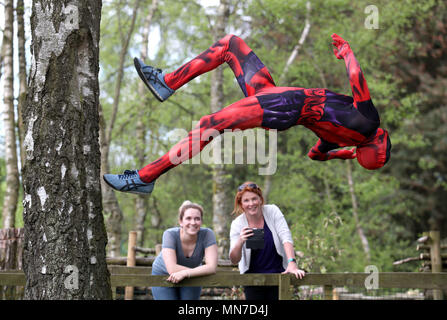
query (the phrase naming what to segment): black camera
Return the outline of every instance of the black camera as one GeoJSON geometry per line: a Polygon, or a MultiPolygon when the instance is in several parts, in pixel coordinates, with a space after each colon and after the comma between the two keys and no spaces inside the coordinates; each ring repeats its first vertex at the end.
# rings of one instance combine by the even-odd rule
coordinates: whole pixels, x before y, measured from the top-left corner
{"type": "Polygon", "coordinates": [[[247,239],[246,243],[246,247],[252,249],[263,249],[264,247],[264,229],[260,229],[254,228],[252,230],[254,234],[249,238],[247,239]]]}

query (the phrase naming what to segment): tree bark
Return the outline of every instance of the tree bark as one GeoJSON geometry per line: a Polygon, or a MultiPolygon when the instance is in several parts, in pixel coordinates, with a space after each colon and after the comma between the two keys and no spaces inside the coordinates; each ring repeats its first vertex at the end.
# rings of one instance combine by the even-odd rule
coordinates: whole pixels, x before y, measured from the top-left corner
{"type": "MultiPolygon", "coordinates": [[[[136,149],[137,153],[138,164],[140,168],[146,165],[145,149],[147,144],[146,137],[147,128],[143,119],[144,115],[147,114],[147,104],[150,110],[151,104],[146,98],[149,93],[145,85],[142,81],[138,81],[138,92],[140,97],[144,97],[144,108],[140,108],[139,114],[136,127],[137,145],[136,149]]],[[[137,233],[137,244],[144,247],[145,235],[145,228],[144,226],[148,211],[148,196],[138,195],[135,200],[136,216],[135,222],[137,233]]],[[[140,57],[143,61],[147,59],[148,53],[149,34],[153,16],[158,6],[158,0],[153,0],[149,13],[145,19],[142,35],[142,43],[140,51],[140,57]]]]}
{"type": "MultiPolygon", "coordinates": [[[[141,0],[135,0],[135,4],[132,13],[131,24],[126,36],[123,40],[119,58],[119,62],[117,78],[115,86],[112,114],[110,121],[107,125],[101,111],[101,137],[100,141],[101,145],[101,177],[105,173],[110,172],[109,157],[110,146],[112,139],[112,134],[119,106],[122,81],[124,74],[124,65],[127,54],[129,44],[135,25],[139,5],[141,0]]],[[[107,220],[107,228],[109,243],[108,251],[110,257],[115,257],[120,255],[120,251],[123,215],[114,191],[101,179],[104,214],[107,220]]]]}
{"type": "MultiPolygon", "coordinates": [[[[230,173],[224,164],[213,164],[213,228],[215,233],[219,250],[219,258],[227,259],[229,250],[229,244],[228,235],[229,237],[230,206],[232,202],[230,197],[231,191],[228,190],[230,173]]],[[[211,112],[213,113],[218,111],[224,107],[224,103],[223,82],[224,80],[222,68],[216,68],[211,74],[211,112]]],[[[213,34],[216,41],[225,36],[225,29],[228,22],[229,14],[229,0],[222,0],[217,10],[216,22],[213,30],[213,34]]]]}
{"type": "Polygon", "coordinates": [[[13,85],[14,81],[13,60],[13,41],[14,27],[13,0],[7,0],[5,3],[5,19],[4,42],[3,46],[4,50],[4,101],[5,109],[4,116],[5,138],[6,168],[6,185],[5,194],[3,202],[3,228],[15,228],[15,215],[17,206],[19,187],[19,177],[16,147],[15,121],[14,102],[14,90],[13,85]]]}
{"type": "Polygon", "coordinates": [[[32,43],[32,64],[27,101],[23,111],[26,134],[25,138],[26,158],[23,175],[24,189],[24,270],[26,278],[25,299],[37,300],[44,299],[65,299],[70,300],[93,299],[112,299],[110,277],[106,262],[106,249],[107,240],[102,211],[100,179],[100,150],[98,141],[99,123],[99,85],[98,80],[100,23],[102,2],[81,0],[57,1],[34,0],[31,21],[32,43]]]}
{"type": "MultiPolygon", "coordinates": [[[[151,225],[152,229],[156,230],[160,228],[162,221],[162,216],[160,211],[158,207],[158,203],[156,197],[152,196],[151,198],[152,202],[151,209],[152,207],[151,214],[151,225]]],[[[162,241],[161,237],[158,239],[156,239],[156,243],[161,243],[162,241]]]]}
{"type": "Polygon", "coordinates": [[[352,212],[356,226],[356,230],[358,234],[361,241],[365,256],[368,262],[371,260],[370,254],[370,249],[368,240],[361,226],[359,217],[358,212],[358,205],[357,198],[355,192],[354,185],[354,181],[352,175],[352,166],[350,161],[346,161],[347,173],[347,177],[351,196],[352,206],[352,212]]]}
{"type": "Polygon", "coordinates": [[[16,11],[17,15],[17,21],[18,29],[17,33],[18,43],[19,77],[19,87],[18,108],[17,106],[18,114],[18,133],[19,137],[20,163],[23,168],[25,160],[25,153],[23,149],[24,135],[24,128],[22,110],[23,110],[23,106],[26,102],[27,86],[27,79],[25,45],[25,33],[24,10],[24,0],[17,0],[17,7],[16,11]]]}
{"type": "MultiPolygon", "coordinates": [[[[0,79],[2,78],[3,74],[4,59],[5,49],[5,33],[3,29],[1,46],[0,53],[0,79]]],[[[6,16],[5,12],[4,15],[5,16],[6,16]]]]}

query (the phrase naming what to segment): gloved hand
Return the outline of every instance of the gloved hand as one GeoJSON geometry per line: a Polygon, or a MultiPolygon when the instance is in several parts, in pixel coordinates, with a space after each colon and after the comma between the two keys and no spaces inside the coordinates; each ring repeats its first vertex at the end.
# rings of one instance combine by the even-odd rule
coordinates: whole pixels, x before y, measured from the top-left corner
{"type": "Polygon", "coordinates": [[[328,160],[336,158],[339,159],[352,159],[356,158],[355,148],[353,148],[349,150],[343,149],[335,151],[332,151],[328,152],[329,156],[328,160]]]}
{"type": "Polygon", "coordinates": [[[346,55],[351,49],[347,41],[346,41],[341,37],[334,33],[331,37],[332,37],[333,41],[332,44],[337,48],[334,48],[334,53],[338,60],[339,59],[343,59],[346,55]]]}
{"type": "Polygon", "coordinates": [[[355,148],[353,148],[349,150],[343,149],[334,151],[330,151],[326,153],[323,153],[319,151],[317,147],[312,147],[308,154],[308,155],[312,160],[325,161],[333,159],[352,159],[356,158],[355,148]]]}

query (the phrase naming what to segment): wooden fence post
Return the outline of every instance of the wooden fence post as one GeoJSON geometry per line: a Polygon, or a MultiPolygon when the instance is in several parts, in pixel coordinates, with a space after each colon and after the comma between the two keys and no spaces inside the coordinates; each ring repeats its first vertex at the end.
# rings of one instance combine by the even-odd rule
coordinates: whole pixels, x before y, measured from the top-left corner
{"type": "Polygon", "coordinates": [[[333,300],[333,289],[332,285],[324,285],[323,292],[323,296],[324,300],[333,300]]]}
{"type": "Polygon", "coordinates": [[[156,244],[155,247],[155,254],[157,257],[160,253],[162,249],[162,244],[156,244]]]}
{"type": "MultiPolygon", "coordinates": [[[[7,228],[3,229],[0,229],[0,270],[22,270],[23,236],[24,228],[7,228]]],[[[23,286],[0,286],[0,300],[5,299],[10,300],[23,298],[23,286]]]]}
{"type": "Polygon", "coordinates": [[[291,300],[292,296],[292,294],[290,288],[291,282],[290,278],[290,274],[279,274],[279,279],[278,277],[279,285],[279,289],[278,287],[279,293],[279,300],[291,300]]]}
{"type": "MultiPolygon", "coordinates": [[[[442,272],[441,246],[440,243],[440,231],[431,231],[429,232],[430,244],[430,256],[432,268],[432,273],[435,273],[442,272]]],[[[443,298],[443,294],[442,290],[433,290],[433,294],[434,300],[442,300],[443,298]]]]}
{"type": "MultiPolygon", "coordinates": [[[[129,233],[128,244],[127,265],[129,267],[134,267],[136,264],[136,254],[135,249],[137,237],[137,232],[135,231],[130,231],[129,233]]],[[[124,299],[127,300],[132,300],[133,298],[134,288],[132,287],[125,287],[125,295],[124,299]]]]}

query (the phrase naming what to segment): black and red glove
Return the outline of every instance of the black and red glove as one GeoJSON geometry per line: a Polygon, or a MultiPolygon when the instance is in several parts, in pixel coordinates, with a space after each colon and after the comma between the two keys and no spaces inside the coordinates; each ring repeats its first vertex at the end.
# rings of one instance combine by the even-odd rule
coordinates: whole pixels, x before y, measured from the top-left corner
{"type": "Polygon", "coordinates": [[[333,159],[343,159],[343,160],[356,158],[355,148],[349,149],[351,150],[343,149],[334,151],[330,151],[326,153],[323,153],[318,150],[318,148],[314,147],[309,151],[308,155],[312,160],[325,161],[333,159]]]}
{"type": "Polygon", "coordinates": [[[338,60],[339,59],[344,59],[344,58],[349,51],[351,51],[351,49],[347,41],[346,41],[341,37],[334,33],[331,37],[332,37],[333,41],[332,44],[337,48],[334,48],[334,53],[338,60]]]}

